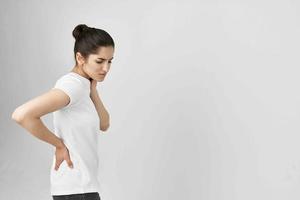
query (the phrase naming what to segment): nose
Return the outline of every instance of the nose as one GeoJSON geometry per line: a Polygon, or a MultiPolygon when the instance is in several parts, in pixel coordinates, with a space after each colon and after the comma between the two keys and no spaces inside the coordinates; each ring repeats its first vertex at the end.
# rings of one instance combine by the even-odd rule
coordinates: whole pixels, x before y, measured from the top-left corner
{"type": "Polygon", "coordinates": [[[109,65],[110,64],[106,63],[103,68],[103,72],[104,70],[106,74],[107,73],[109,69],[109,65]]]}

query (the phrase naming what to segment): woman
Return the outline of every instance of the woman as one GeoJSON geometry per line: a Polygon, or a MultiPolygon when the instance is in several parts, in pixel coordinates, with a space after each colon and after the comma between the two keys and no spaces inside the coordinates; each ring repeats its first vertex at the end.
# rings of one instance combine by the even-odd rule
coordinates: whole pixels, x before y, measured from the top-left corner
{"type": "Polygon", "coordinates": [[[100,131],[106,131],[109,126],[109,114],[105,108],[99,96],[96,88],[97,82],[102,82],[109,71],[114,52],[114,42],[111,36],[105,31],[100,29],[89,27],[84,24],[78,24],[72,32],[75,39],[74,54],[76,63],[72,70],[59,78],[56,82],[53,88],[46,93],[35,98],[16,108],[12,115],[13,119],[36,137],[54,146],[55,148],[55,153],[50,171],[51,193],[54,200],[73,199],[100,200],[98,189],[99,185],[97,178],[98,159],[97,152],[97,137],[100,131]],[[54,134],[45,127],[40,118],[44,115],[53,111],[54,134]]]}

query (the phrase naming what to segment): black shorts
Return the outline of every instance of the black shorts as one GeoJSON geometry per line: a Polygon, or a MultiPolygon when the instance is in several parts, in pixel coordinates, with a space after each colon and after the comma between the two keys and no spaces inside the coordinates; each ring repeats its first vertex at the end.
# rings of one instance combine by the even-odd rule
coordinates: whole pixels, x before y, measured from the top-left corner
{"type": "Polygon", "coordinates": [[[77,194],[61,195],[52,195],[53,199],[54,200],[101,200],[100,196],[98,192],[93,192],[89,193],[83,193],[77,194]]]}

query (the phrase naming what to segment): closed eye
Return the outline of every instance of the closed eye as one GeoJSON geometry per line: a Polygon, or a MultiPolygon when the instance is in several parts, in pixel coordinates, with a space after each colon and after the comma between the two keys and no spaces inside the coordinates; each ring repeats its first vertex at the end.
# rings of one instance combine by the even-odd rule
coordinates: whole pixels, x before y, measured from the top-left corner
{"type": "MultiPolygon", "coordinates": [[[[102,61],[100,62],[96,62],[100,64],[104,62],[102,61]]],[[[112,63],[112,61],[108,61],[108,63],[112,63]]]]}

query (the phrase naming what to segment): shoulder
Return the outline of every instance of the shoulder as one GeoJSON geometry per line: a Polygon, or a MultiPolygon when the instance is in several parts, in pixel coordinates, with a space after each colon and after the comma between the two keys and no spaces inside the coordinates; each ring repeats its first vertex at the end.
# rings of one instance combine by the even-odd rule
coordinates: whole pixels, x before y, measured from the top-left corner
{"type": "Polygon", "coordinates": [[[69,74],[65,74],[57,79],[53,88],[51,89],[58,89],[63,91],[70,99],[70,105],[74,104],[78,101],[80,100],[80,99],[86,91],[84,90],[86,90],[82,82],[77,78],[69,74]]]}
{"type": "Polygon", "coordinates": [[[78,77],[72,76],[73,75],[69,73],[64,75],[63,75],[57,79],[56,83],[67,82],[70,84],[73,83],[78,86],[81,86],[82,85],[81,81],[77,78],[78,77]]]}
{"type": "Polygon", "coordinates": [[[79,78],[70,73],[68,73],[58,78],[56,82],[55,81],[55,86],[58,86],[63,85],[65,87],[70,87],[71,89],[75,89],[79,91],[80,90],[85,91],[87,88],[86,84],[79,78]]]}

